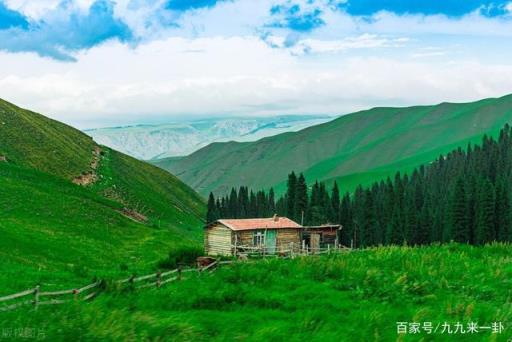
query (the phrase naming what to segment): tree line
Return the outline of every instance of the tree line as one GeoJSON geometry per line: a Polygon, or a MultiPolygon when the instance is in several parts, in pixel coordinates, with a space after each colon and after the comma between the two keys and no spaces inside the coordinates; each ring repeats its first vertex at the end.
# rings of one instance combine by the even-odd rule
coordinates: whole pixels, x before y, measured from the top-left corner
{"type": "Polygon", "coordinates": [[[276,200],[274,190],[253,192],[246,187],[231,190],[228,196],[217,198],[210,194],[208,202],[208,222],[220,218],[271,217],[274,213],[285,216],[305,225],[316,225],[328,223],[338,223],[342,225],[342,244],[359,247],[405,243],[415,245],[453,241],[478,245],[493,241],[512,241],[512,199],[510,195],[512,188],[512,133],[509,125],[505,125],[496,139],[484,135],[480,145],[468,145],[466,149],[459,148],[439,157],[428,165],[423,165],[406,174],[398,173],[394,176],[367,186],[358,186],[353,193],[346,192],[342,197],[336,182],[328,189],[325,183],[316,181],[309,187],[303,174],[289,173],[286,193],[276,200]]]}

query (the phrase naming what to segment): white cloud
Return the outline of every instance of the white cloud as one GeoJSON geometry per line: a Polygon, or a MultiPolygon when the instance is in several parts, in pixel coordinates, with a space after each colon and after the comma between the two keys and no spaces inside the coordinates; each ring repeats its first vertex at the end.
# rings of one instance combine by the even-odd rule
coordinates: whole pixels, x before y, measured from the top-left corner
{"type": "Polygon", "coordinates": [[[461,61],[450,64],[401,58],[375,57],[359,57],[336,55],[319,62],[309,56],[294,57],[285,50],[273,49],[256,37],[247,37],[186,39],[174,38],[144,44],[135,49],[116,43],[110,43],[79,54],[77,63],[61,63],[27,54],[20,55],[0,54],[0,65],[11,65],[0,71],[0,94],[6,99],[70,123],[84,126],[149,120],[168,116],[222,114],[253,115],[307,113],[323,113],[340,114],[377,105],[423,104],[448,100],[463,101],[504,94],[512,89],[512,65],[492,65],[471,61],[461,61]]]}
{"type": "MultiPolygon", "coordinates": [[[[30,53],[11,54],[0,51],[0,82],[0,97],[66,122],[82,126],[161,120],[165,117],[189,115],[250,115],[316,113],[340,114],[377,105],[398,105],[425,104],[444,101],[467,101],[512,92],[512,52],[507,41],[512,34],[512,20],[487,18],[474,13],[457,19],[442,16],[396,15],[382,11],[369,20],[349,16],[345,13],[324,8],[323,18],[325,25],[309,33],[291,34],[289,30],[266,28],[270,7],[279,1],[260,1],[248,0],[228,1],[209,9],[201,9],[166,18],[156,18],[154,14],[162,5],[162,1],[119,1],[115,8],[115,15],[127,22],[137,37],[145,37],[136,45],[126,45],[113,41],[73,54],[77,63],[62,63],[30,53]],[[178,28],[164,24],[176,21],[178,28]]],[[[9,0],[9,6],[20,8],[36,18],[45,6],[54,6],[56,1],[49,0],[35,1],[9,0]]],[[[83,0],[81,7],[86,8],[91,1],[83,0]]]]}
{"type": "MultiPolygon", "coordinates": [[[[19,11],[28,17],[34,20],[38,20],[43,18],[48,12],[56,9],[62,2],[62,0],[39,0],[35,1],[31,0],[5,0],[8,7],[14,10],[19,11]]],[[[80,10],[86,12],[95,0],[76,0],[67,3],[67,5],[80,10]]]]}
{"type": "Polygon", "coordinates": [[[505,8],[508,12],[512,13],[512,2],[509,2],[506,6],[505,4],[505,8]]]}
{"type": "MultiPolygon", "coordinates": [[[[313,54],[332,53],[337,53],[355,49],[384,48],[394,47],[392,48],[403,47],[409,40],[409,38],[390,38],[373,34],[364,34],[354,37],[349,37],[339,40],[324,40],[307,38],[309,39],[298,40],[294,45],[288,48],[291,53],[295,55],[313,54]]],[[[286,38],[282,37],[278,37],[270,36],[271,46],[286,48],[285,44],[286,38]]]]}

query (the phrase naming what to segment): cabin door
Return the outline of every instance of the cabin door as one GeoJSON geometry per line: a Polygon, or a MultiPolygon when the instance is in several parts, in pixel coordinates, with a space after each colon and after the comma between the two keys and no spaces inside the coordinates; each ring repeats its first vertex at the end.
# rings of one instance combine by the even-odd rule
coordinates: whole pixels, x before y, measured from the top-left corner
{"type": "Polygon", "coordinates": [[[276,231],[274,230],[268,230],[266,233],[266,239],[265,243],[266,247],[266,252],[269,254],[275,254],[276,250],[276,231]]]}
{"type": "Polygon", "coordinates": [[[319,251],[320,245],[320,233],[311,233],[310,240],[310,245],[312,253],[316,253],[319,251]]]}

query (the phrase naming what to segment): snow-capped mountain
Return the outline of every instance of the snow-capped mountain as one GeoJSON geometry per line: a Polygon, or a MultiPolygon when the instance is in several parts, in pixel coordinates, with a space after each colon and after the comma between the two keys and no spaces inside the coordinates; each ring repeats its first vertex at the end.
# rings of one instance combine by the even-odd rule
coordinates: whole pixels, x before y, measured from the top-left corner
{"type": "Polygon", "coordinates": [[[311,116],[295,115],[293,116],[284,116],[253,118],[219,118],[169,123],[157,125],[142,125],[93,129],[85,130],[95,141],[140,159],[148,160],[152,159],[187,155],[213,142],[232,141],[253,141],[268,136],[290,131],[297,131],[307,127],[330,121],[334,117],[326,116],[311,116]]]}

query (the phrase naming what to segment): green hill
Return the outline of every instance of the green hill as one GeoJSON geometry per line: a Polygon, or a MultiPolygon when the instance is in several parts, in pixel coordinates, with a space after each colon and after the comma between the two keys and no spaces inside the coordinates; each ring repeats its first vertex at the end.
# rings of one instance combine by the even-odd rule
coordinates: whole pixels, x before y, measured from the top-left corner
{"type": "Polygon", "coordinates": [[[0,247],[0,294],[40,283],[48,288],[85,283],[93,277],[119,273],[126,274],[151,269],[173,249],[183,245],[200,245],[204,211],[204,200],[191,189],[166,171],[96,144],[93,140],[76,129],[0,100],[0,230],[2,234],[0,247]]]}
{"type": "Polygon", "coordinates": [[[484,133],[495,135],[505,123],[512,122],[512,94],[506,97],[487,99],[470,103],[444,103],[432,106],[420,106],[401,108],[376,108],[343,116],[333,121],[296,132],[277,135],[254,142],[242,143],[232,142],[212,144],[184,158],[158,160],[155,164],[168,170],[204,195],[212,191],[218,194],[224,194],[233,186],[246,185],[254,189],[276,187],[277,192],[283,191],[287,174],[291,171],[303,172],[308,180],[318,179],[328,183],[336,179],[341,181],[343,190],[351,190],[359,183],[366,184],[401,170],[408,170],[420,164],[429,162],[439,155],[450,151],[455,147],[464,146],[469,142],[478,142],[484,133]]]}

